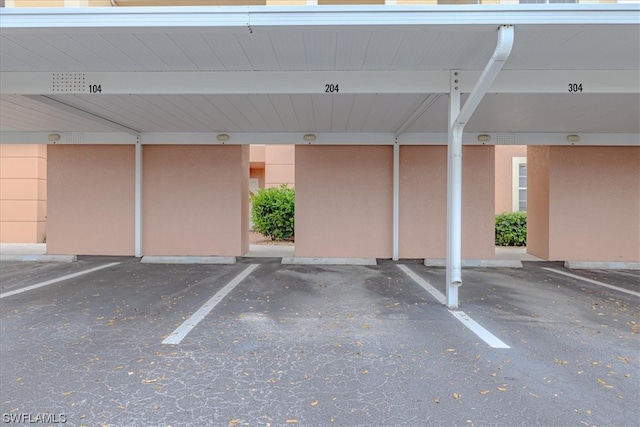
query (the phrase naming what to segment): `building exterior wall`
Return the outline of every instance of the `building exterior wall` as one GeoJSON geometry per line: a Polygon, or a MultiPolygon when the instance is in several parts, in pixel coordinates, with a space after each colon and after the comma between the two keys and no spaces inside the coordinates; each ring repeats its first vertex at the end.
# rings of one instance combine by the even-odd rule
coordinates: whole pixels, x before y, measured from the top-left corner
{"type": "Polygon", "coordinates": [[[134,255],[134,147],[130,145],[53,145],[48,147],[48,189],[47,252],[51,254],[109,255],[134,255]]]}
{"type": "Polygon", "coordinates": [[[549,203],[550,187],[550,146],[529,146],[527,153],[528,175],[527,173],[528,187],[527,234],[527,252],[542,259],[549,259],[549,217],[550,207],[549,203]]]}
{"type": "Polygon", "coordinates": [[[295,185],[295,151],[296,149],[294,145],[266,145],[264,155],[264,187],[280,187],[283,183],[291,187],[295,185]]]}
{"type": "Polygon", "coordinates": [[[46,213],[47,203],[46,173],[47,145],[35,145],[1,144],[0,149],[0,243],[42,243],[46,236],[46,213]]]}
{"type": "Polygon", "coordinates": [[[555,147],[531,147],[530,152],[535,152],[535,160],[529,155],[531,179],[530,206],[536,210],[536,216],[530,216],[530,253],[543,258],[545,239],[548,239],[546,260],[612,261],[640,261],[640,178],[640,147],[555,147]],[[548,233],[544,228],[548,216],[548,233]],[[548,187],[544,182],[548,174],[548,187]],[[534,183],[536,199],[533,198],[534,183]]]}
{"type": "Polygon", "coordinates": [[[296,194],[295,255],[301,257],[372,257],[391,258],[392,220],[392,146],[298,146],[296,150],[296,194]]]}
{"type": "MultiPolygon", "coordinates": [[[[446,258],[447,154],[447,146],[400,146],[400,195],[399,218],[399,257],[404,258],[446,258]]],[[[462,257],[468,259],[491,259],[495,256],[494,243],[494,146],[463,146],[462,257]]]]}
{"type": "Polygon", "coordinates": [[[143,254],[149,255],[240,256],[248,251],[249,209],[249,146],[207,146],[161,145],[163,146],[143,146],[143,254]]]}
{"type": "Polygon", "coordinates": [[[527,146],[521,145],[515,146],[499,145],[495,147],[495,213],[508,212],[512,211],[513,194],[512,187],[512,170],[514,157],[527,157],[527,146]]]}
{"type": "Polygon", "coordinates": [[[550,259],[557,260],[605,261],[640,261],[640,147],[551,147],[550,218],[550,259]]]}

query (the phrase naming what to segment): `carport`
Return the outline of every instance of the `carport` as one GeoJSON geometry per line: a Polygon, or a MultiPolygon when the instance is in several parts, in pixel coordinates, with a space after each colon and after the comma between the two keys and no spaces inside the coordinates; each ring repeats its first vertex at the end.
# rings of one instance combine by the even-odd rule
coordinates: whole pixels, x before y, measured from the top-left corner
{"type": "Polygon", "coordinates": [[[493,147],[501,143],[530,146],[530,251],[545,259],[569,259],[573,250],[583,259],[635,261],[640,260],[640,106],[638,5],[589,5],[288,7],[208,7],[44,9],[2,9],[0,43],[1,143],[50,144],[48,252],[107,255],[243,255],[248,249],[248,144],[296,144],[296,256],[404,258],[442,257],[447,259],[447,306],[457,307],[462,258],[486,258],[493,249],[493,147]]]}

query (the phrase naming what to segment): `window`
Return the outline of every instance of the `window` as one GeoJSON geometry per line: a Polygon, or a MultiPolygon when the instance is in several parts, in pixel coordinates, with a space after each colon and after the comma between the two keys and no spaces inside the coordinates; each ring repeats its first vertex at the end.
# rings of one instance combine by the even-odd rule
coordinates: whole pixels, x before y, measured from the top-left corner
{"type": "Polygon", "coordinates": [[[527,210],[527,157],[512,157],[512,210],[526,212],[527,210]]]}

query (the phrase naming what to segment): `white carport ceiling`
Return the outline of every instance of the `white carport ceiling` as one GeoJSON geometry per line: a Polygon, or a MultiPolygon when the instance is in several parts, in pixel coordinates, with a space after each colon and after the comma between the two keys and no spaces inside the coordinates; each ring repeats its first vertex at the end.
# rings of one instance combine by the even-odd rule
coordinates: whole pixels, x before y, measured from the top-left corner
{"type": "MultiPolygon", "coordinates": [[[[443,72],[458,69],[463,77],[482,70],[495,46],[496,28],[503,23],[515,25],[515,45],[502,73],[511,72],[524,93],[499,92],[487,95],[465,129],[472,132],[640,132],[640,8],[635,5],[559,5],[496,7],[482,5],[459,7],[436,6],[330,7],[282,8],[276,7],[218,8],[30,9],[3,10],[0,25],[0,86],[14,77],[43,73],[119,73],[123,72],[175,74],[174,87],[181,87],[180,72],[252,72],[258,82],[264,72],[282,71],[303,73],[326,72],[330,79],[337,72],[443,72]],[[537,78],[535,72],[566,72],[552,76],[581,77],[584,70],[598,71],[598,93],[573,93],[563,92],[572,80],[563,81],[562,88],[530,94],[529,84],[544,86],[546,82],[517,81],[517,76],[537,78]],[[608,93],[607,86],[614,87],[621,72],[638,76],[608,93]]],[[[442,91],[407,93],[378,92],[373,81],[367,91],[332,93],[292,93],[279,87],[266,93],[223,93],[168,93],[163,87],[152,93],[116,93],[105,86],[103,93],[41,93],[52,99],[138,131],[149,132],[395,132],[427,98],[433,101],[405,132],[447,132],[447,96],[442,91]]],[[[102,132],[110,130],[109,126],[42,103],[4,85],[0,101],[0,131],[49,131],[102,132]]]]}

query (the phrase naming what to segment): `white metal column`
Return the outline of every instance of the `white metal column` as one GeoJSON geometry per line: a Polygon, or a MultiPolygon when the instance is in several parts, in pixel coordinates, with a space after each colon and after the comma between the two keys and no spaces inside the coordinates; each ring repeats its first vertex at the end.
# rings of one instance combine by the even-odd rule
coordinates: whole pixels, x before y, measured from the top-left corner
{"type": "Polygon", "coordinates": [[[393,229],[392,233],[393,235],[392,258],[393,262],[399,260],[399,186],[400,188],[399,179],[399,173],[400,163],[399,154],[400,148],[398,138],[396,136],[393,147],[393,229]]]}
{"type": "Polygon", "coordinates": [[[460,72],[454,69],[451,73],[451,85],[449,97],[449,128],[447,161],[447,234],[446,275],[446,303],[449,308],[454,308],[458,306],[458,287],[462,284],[461,277],[461,227],[462,173],[462,130],[456,131],[455,121],[460,111],[460,72]]]}
{"type": "Polygon", "coordinates": [[[143,161],[142,156],[142,143],[140,135],[138,135],[135,147],[135,175],[134,218],[135,223],[134,226],[134,255],[139,258],[142,257],[142,165],[143,161]]]}

